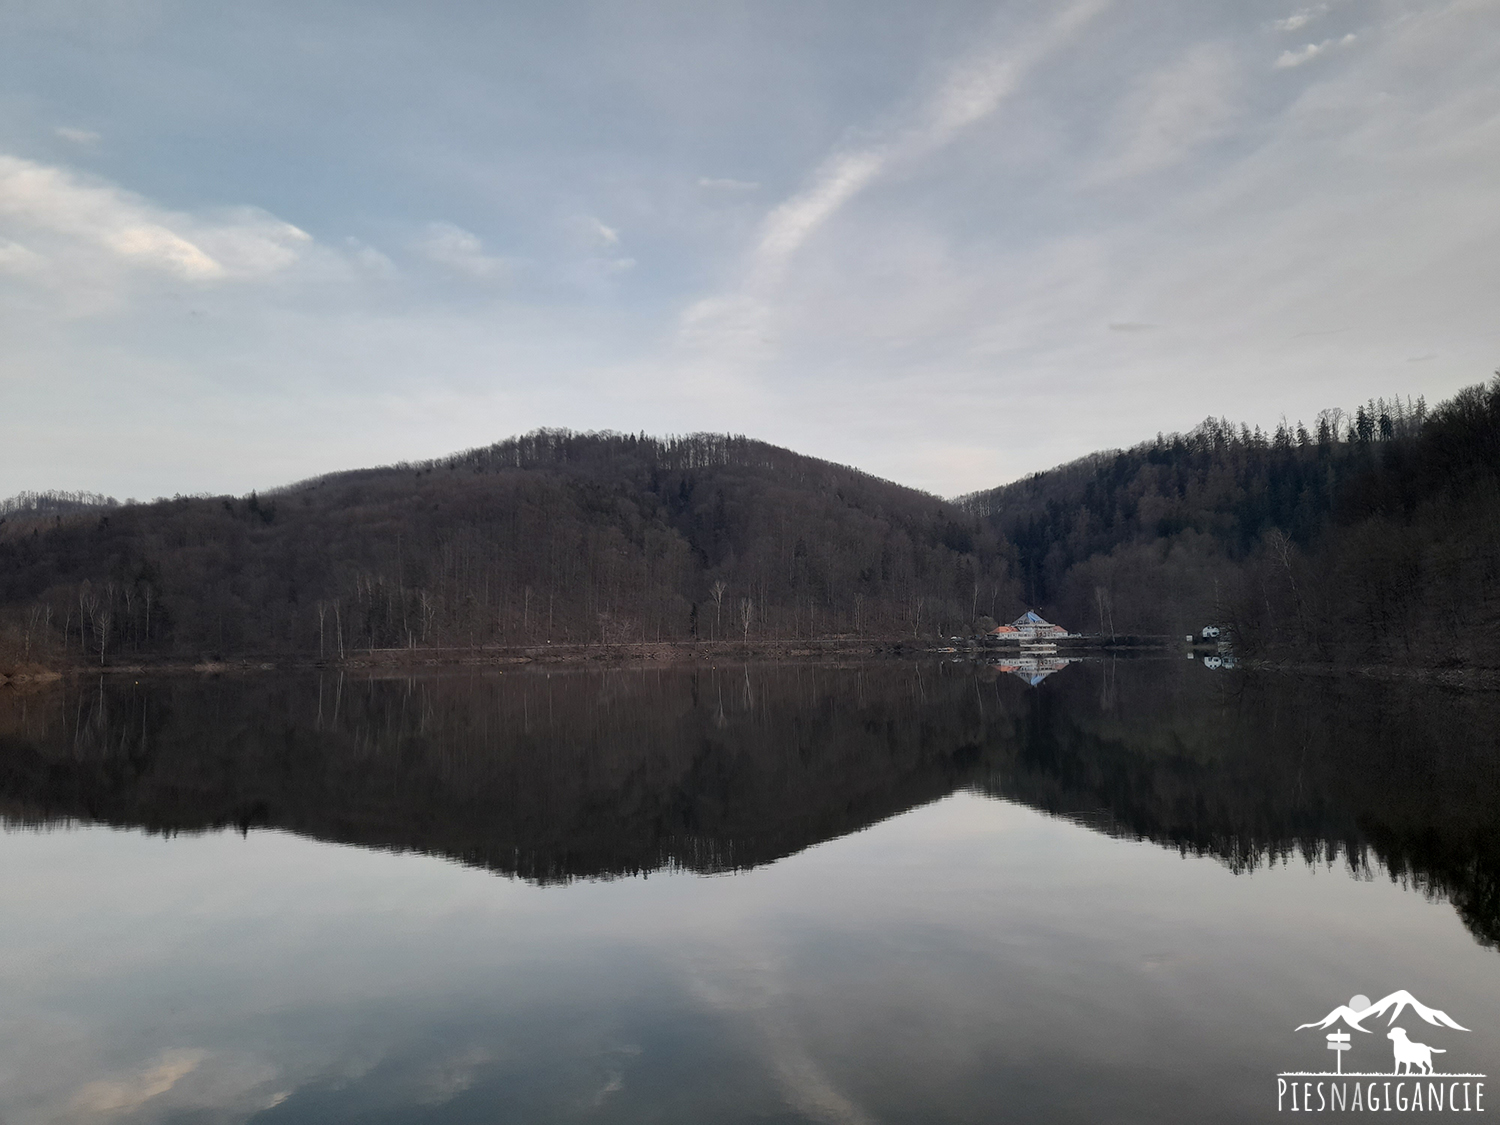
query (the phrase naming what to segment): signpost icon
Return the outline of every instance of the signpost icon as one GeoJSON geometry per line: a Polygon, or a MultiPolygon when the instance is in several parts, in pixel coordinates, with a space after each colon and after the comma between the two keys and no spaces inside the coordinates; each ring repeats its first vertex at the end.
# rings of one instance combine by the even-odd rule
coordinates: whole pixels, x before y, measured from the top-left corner
{"type": "Polygon", "coordinates": [[[1339,1030],[1326,1035],[1328,1049],[1336,1052],[1337,1073],[1342,1074],[1341,1064],[1342,1053],[1351,1049],[1350,1044],[1351,1036],[1347,1032],[1339,1030]]]}

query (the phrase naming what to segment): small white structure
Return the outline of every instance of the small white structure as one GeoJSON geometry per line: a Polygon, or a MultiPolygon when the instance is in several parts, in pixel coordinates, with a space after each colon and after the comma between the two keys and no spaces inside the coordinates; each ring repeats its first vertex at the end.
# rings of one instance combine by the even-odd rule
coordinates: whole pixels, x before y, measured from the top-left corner
{"type": "Polygon", "coordinates": [[[1018,639],[1024,642],[1068,636],[1067,629],[1046,621],[1033,611],[1028,611],[1009,625],[1002,625],[991,631],[991,637],[1018,639]]]}

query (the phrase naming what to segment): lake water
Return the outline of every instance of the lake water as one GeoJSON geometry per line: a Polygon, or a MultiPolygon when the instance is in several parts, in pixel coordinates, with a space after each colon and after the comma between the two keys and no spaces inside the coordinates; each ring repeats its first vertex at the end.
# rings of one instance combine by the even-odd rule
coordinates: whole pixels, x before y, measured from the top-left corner
{"type": "MultiPolygon", "coordinates": [[[[107,680],[0,698],[0,1120],[9,1125],[68,1122],[1256,1122],[1291,1113],[1287,1071],[1392,1071],[1388,1016],[1370,1016],[1337,1060],[1315,1022],[1359,993],[1375,1001],[1403,988],[1469,1031],[1427,1023],[1408,1007],[1397,1020],[1447,1074],[1500,1070],[1500,698],[1405,684],[1249,674],[1165,660],[1072,664],[1039,683],[968,663],[731,666],[369,678],[335,672],[289,678],[107,680]]],[[[1450,1096],[1477,1098],[1484,1079],[1463,1079],[1450,1096]]]]}

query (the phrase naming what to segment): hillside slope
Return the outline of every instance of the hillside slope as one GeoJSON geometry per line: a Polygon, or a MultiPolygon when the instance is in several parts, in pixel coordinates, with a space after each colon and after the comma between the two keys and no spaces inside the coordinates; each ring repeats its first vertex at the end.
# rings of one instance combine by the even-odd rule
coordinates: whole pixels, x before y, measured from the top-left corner
{"type": "Polygon", "coordinates": [[[75,659],[127,654],[293,653],[331,657],[361,648],[740,637],[775,638],[846,633],[914,635],[967,626],[982,595],[987,609],[1008,597],[1001,551],[973,517],[927,494],[745,438],[705,435],[674,439],[543,431],[434,462],[336,474],[250,498],[186,498],[106,508],[0,529],[0,598],[25,646],[67,646],[75,659]]]}
{"type": "Polygon", "coordinates": [[[1373,400],[1350,415],[1326,410],[1310,429],[1283,425],[1271,434],[1210,419],[1188,434],[1161,435],[1132,449],[1093,455],[1030,479],[957,501],[1011,549],[1022,597],[1074,625],[1105,631],[1191,633],[1208,621],[1228,625],[1246,650],[1293,658],[1500,666],[1500,382],[1500,375],[1487,386],[1472,386],[1430,411],[1421,403],[1373,400]]]}

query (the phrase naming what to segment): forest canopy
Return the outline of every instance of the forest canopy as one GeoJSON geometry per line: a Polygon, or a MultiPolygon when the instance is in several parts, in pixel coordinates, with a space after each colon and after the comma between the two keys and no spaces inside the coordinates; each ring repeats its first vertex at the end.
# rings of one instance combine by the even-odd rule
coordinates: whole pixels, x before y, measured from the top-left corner
{"type": "Polygon", "coordinates": [[[1500,564],[1500,377],[1430,409],[1419,399],[1378,400],[1268,432],[1218,419],[1126,449],[1098,453],[1009,485],[950,501],[745,437],[707,434],[672,437],[544,430],[432,461],[337,473],[260,494],[120,503],[92,493],[28,493],[0,504],[0,625],[11,659],[90,661],[255,654],[337,659],[365,649],[849,636],[929,638],[968,633],[1032,607],[1076,632],[1183,636],[1212,621],[1227,626],[1246,650],[1337,660],[1407,660],[1494,664],[1495,573],[1500,564]]]}

